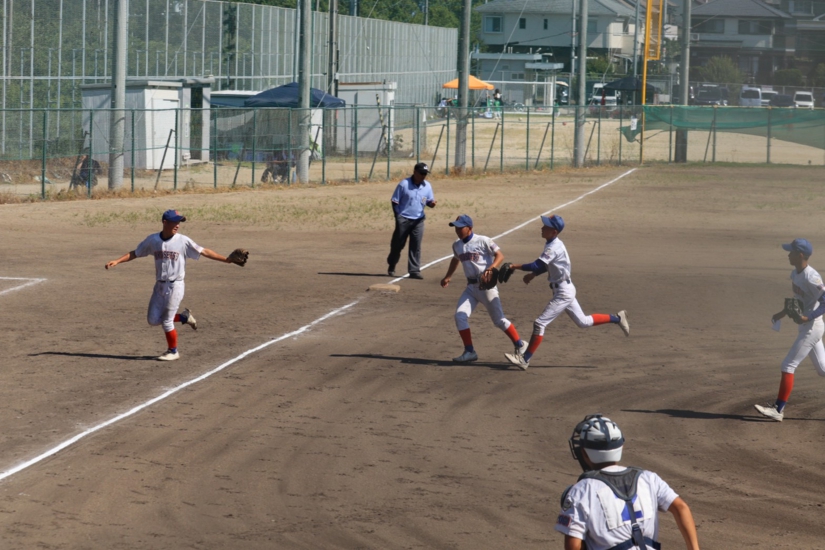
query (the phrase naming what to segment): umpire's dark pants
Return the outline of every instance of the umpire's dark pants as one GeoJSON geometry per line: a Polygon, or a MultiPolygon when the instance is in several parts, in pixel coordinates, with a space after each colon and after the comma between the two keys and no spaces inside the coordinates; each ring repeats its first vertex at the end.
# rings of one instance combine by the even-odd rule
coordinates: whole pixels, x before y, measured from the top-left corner
{"type": "Polygon", "coordinates": [[[395,229],[391,241],[391,249],[387,261],[390,270],[395,270],[396,266],[400,259],[401,253],[409,237],[408,262],[408,269],[409,273],[420,273],[421,245],[423,240],[424,230],[424,217],[417,219],[411,219],[398,215],[396,219],[395,229]]]}

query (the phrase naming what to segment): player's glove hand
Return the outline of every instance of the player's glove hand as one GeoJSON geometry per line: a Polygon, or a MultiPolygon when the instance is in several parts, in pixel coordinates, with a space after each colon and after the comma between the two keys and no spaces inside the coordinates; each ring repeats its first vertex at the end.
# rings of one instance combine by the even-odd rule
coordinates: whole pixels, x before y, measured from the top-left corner
{"type": "Polygon", "coordinates": [[[231,252],[227,258],[227,262],[233,263],[242,267],[246,264],[248,260],[249,252],[245,249],[238,248],[231,252]]]}
{"type": "Polygon", "coordinates": [[[796,298],[786,298],[785,300],[784,313],[797,324],[801,324],[805,321],[801,319],[803,315],[803,304],[801,300],[796,298]]]}
{"type": "Polygon", "coordinates": [[[498,282],[502,284],[508,282],[510,277],[514,271],[510,262],[505,262],[501,267],[498,274],[498,282]]]}
{"type": "Polygon", "coordinates": [[[498,282],[499,272],[498,268],[491,268],[482,273],[479,282],[479,290],[487,290],[495,288],[498,282]]]}

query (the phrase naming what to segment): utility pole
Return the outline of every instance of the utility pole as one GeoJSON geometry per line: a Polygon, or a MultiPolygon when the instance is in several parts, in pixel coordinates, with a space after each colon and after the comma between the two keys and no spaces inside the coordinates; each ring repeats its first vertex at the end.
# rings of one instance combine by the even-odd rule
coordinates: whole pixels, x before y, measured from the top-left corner
{"type": "Polygon", "coordinates": [[[424,25],[428,27],[429,11],[429,0],[425,0],[424,9],[424,25]]]}
{"type": "MultiPolygon", "coordinates": [[[[638,43],[639,39],[640,3],[643,0],[635,0],[634,32],[633,55],[633,76],[638,77],[638,43]]],[[[634,90],[634,103],[635,101],[635,92],[634,90]]]]}
{"type": "Polygon", "coordinates": [[[338,63],[339,59],[338,38],[338,16],[339,4],[338,0],[330,0],[329,11],[329,32],[328,55],[329,64],[327,78],[327,93],[337,97],[338,93],[338,63]]]}
{"type": "Polygon", "coordinates": [[[311,116],[310,103],[310,95],[311,81],[310,66],[311,44],[311,0],[300,0],[300,17],[299,55],[300,57],[298,78],[300,99],[299,120],[299,133],[298,140],[299,148],[296,169],[298,181],[302,183],[309,183],[310,131],[311,116]]]}
{"type": "Polygon", "coordinates": [[[572,0],[571,34],[570,63],[570,75],[571,95],[570,99],[572,99],[572,83],[575,72],[576,42],[576,28],[577,6],[577,0],[572,0]]]}
{"type": "MultiPolygon", "coordinates": [[[[679,103],[685,106],[689,104],[689,80],[690,58],[690,38],[692,10],[691,4],[692,0],[684,0],[683,5],[683,19],[681,27],[681,50],[680,77],[680,92],[679,103]]],[[[681,163],[687,162],[688,140],[688,130],[676,130],[674,161],[681,163]]]]}
{"type": "Polygon", "coordinates": [[[109,165],[109,174],[108,186],[110,190],[116,190],[121,188],[123,184],[124,156],[123,150],[125,131],[125,94],[126,72],[126,57],[128,18],[128,0],[118,0],[115,2],[116,20],[114,51],[112,57],[112,80],[110,122],[109,165]]]}
{"type": "Polygon", "coordinates": [[[576,123],[574,141],[574,167],[583,167],[585,159],[585,140],[586,96],[586,78],[587,40],[588,0],[580,0],[581,4],[580,12],[579,53],[579,78],[578,85],[579,101],[576,108],[576,123]]]}
{"type": "Polygon", "coordinates": [[[459,108],[457,120],[455,153],[454,160],[454,168],[458,171],[463,173],[466,168],[466,154],[469,88],[469,40],[472,0],[464,0],[463,4],[458,49],[458,90],[459,108]]]}

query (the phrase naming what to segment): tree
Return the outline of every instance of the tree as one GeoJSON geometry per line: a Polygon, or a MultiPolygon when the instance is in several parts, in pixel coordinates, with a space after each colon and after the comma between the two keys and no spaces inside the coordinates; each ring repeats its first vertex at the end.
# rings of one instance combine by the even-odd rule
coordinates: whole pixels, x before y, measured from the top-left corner
{"type": "Polygon", "coordinates": [[[825,87],[825,63],[819,63],[816,67],[813,75],[813,79],[812,85],[815,87],[825,87]]]}
{"type": "Polygon", "coordinates": [[[600,77],[604,75],[613,74],[615,69],[614,65],[611,62],[609,57],[605,55],[606,56],[600,56],[594,59],[587,59],[587,72],[590,74],[595,74],[600,77]]]}
{"type": "Polygon", "coordinates": [[[726,56],[716,56],[709,59],[706,65],[700,67],[696,67],[695,73],[699,80],[704,82],[724,84],[730,83],[733,84],[740,84],[744,83],[744,77],[732,59],[726,56]]]}

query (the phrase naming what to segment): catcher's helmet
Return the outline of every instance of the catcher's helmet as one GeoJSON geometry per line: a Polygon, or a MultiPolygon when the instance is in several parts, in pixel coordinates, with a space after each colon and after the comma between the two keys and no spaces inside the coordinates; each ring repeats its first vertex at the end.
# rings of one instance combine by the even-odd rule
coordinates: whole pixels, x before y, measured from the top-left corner
{"type": "Polygon", "coordinates": [[[585,471],[590,469],[584,461],[582,451],[586,453],[590,461],[594,464],[621,461],[624,438],[621,431],[615,422],[600,414],[586,415],[583,421],[578,424],[574,430],[569,441],[571,451],[573,455],[580,463],[585,471]]]}

